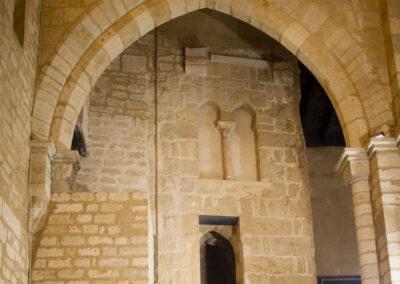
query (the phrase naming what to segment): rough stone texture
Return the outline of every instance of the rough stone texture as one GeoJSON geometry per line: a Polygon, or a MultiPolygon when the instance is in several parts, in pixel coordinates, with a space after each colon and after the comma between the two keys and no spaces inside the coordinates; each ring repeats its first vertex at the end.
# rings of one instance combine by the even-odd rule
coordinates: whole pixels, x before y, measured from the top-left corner
{"type": "MultiPolygon", "coordinates": [[[[299,118],[299,86],[296,62],[289,53],[282,53],[288,62],[268,54],[267,64],[239,64],[235,61],[210,62],[209,52],[244,58],[249,57],[261,60],[265,46],[251,39],[261,35],[253,30],[248,31],[246,39],[242,39],[224,23],[207,14],[198,13],[195,19],[205,21],[203,26],[188,25],[192,18],[186,18],[157,30],[157,106],[154,105],[154,34],[147,35],[129,48],[114,62],[100,78],[91,94],[88,133],[88,157],[81,160],[82,169],[78,175],[75,190],[92,191],[125,191],[111,194],[126,194],[137,189],[150,198],[149,205],[153,203],[154,151],[154,109],[157,113],[157,209],[149,208],[153,216],[148,222],[152,221],[157,213],[158,251],[158,283],[200,283],[199,237],[198,214],[239,216],[238,241],[243,248],[243,279],[248,283],[313,283],[315,279],[314,251],[312,233],[312,224],[305,166],[305,149],[299,118]],[[254,125],[260,182],[228,181],[199,178],[197,117],[199,108],[210,100],[220,107],[222,120],[234,120],[233,112],[242,106],[253,110],[255,117],[254,125]],[[207,46],[207,51],[192,58],[190,54],[184,54],[184,46],[194,44],[207,46]],[[198,60],[201,56],[203,73],[192,72],[198,60]],[[225,45],[227,41],[233,44],[228,51],[225,45]],[[209,27],[214,25],[213,33],[209,33],[209,27]]],[[[84,279],[89,270],[80,264],[72,265],[76,270],[60,269],[56,273],[48,266],[35,270],[35,277],[46,277],[47,270],[51,277],[65,281],[64,272],[77,273],[77,279],[84,279]]],[[[79,211],[58,222],[75,223],[84,206],[77,202],[66,201],[55,208],[79,211]]],[[[70,264],[64,262],[70,250],[64,250],[60,239],[49,252],[49,258],[62,253],[61,266],[70,264]]],[[[51,230],[51,220],[57,220],[60,213],[53,207],[49,212],[49,225],[43,232],[43,239],[51,230]]],[[[77,242],[87,245],[88,238],[76,238],[77,242]]],[[[40,263],[41,243],[36,256],[36,263],[40,263]]],[[[151,241],[145,239],[143,246],[151,246],[151,241]]],[[[97,261],[92,267],[100,265],[97,261]]]]}
{"type": "Polygon", "coordinates": [[[31,116],[34,94],[34,86],[36,74],[36,67],[38,52],[40,4],[39,0],[27,1],[24,43],[22,48],[13,29],[14,0],[0,1],[0,90],[0,221],[0,283],[27,283],[29,262],[29,234],[28,227],[29,201],[28,175],[29,167],[29,137],[31,133],[31,116]]]}
{"type": "Polygon", "coordinates": [[[152,159],[154,155],[154,51],[154,39],[153,35],[148,35],[124,51],[122,55],[115,59],[110,66],[98,80],[90,96],[89,109],[89,123],[86,138],[88,157],[81,159],[81,169],[77,177],[77,189],[87,191],[102,191],[106,192],[117,191],[139,191],[148,192],[150,185],[154,163],[152,159]]]}
{"type": "Polygon", "coordinates": [[[72,283],[147,283],[148,272],[147,221],[147,194],[142,192],[132,193],[53,193],[48,211],[48,223],[38,238],[40,244],[34,252],[34,257],[32,277],[32,283],[72,283]]]}
{"type": "MultiPolygon", "coordinates": [[[[13,14],[14,0],[0,2],[1,51],[0,64],[0,169],[0,282],[27,282],[28,258],[28,189],[30,120],[33,112],[33,137],[44,139],[53,138],[59,150],[67,150],[75,124],[87,97],[97,79],[111,62],[134,41],[164,22],[203,7],[214,9],[245,21],[277,39],[303,62],[318,78],[330,97],[339,115],[348,146],[365,146],[377,132],[382,131],[389,137],[393,131],[394,119],[399,117],[399,2],[394,0],[332,1],[295,0],[260,1],[256,0],[215,1],[191,0],[131,0],[43,1],[40,56],[38,51],[40,1],[27,1],[25,41],[21,48],[13,29],[13,14]],[[37,58],[39,63],[35,109],[32,113],[37,58]]],[[[256,219],[257,223],[248,222],[250,235],[242,238],[250,243],[255,234],[263,234],[255,247],[264,254],[256,260],[251,253],[243,255],[247,282],[273,283],[309,281],[314,272],[311,253],[312,247],[308,195],[305,188],[304,153],[298,119],[290,116],[296,113],[297,103],[291,76],[292,70],[285,65],[271,65],[271,77],[255,72],[253,67],[237,67],[237,63],[208,62],[191,70],[202,72],[183,73],[183,46],[204,44],[214,53],[222,50],[212,46],[213,40],[205,41],[195,37],[179,44],[165,40],[161,35],[160,44],[164,49],[159,57],[160,96],[158,150],[160,206],[168,211],[160,211],[160,262],[173,269],[159,271],[162,282],[171,276],[176,283],[198,281],[197,272],[186,265],[192,261],[185,258],[186,248],[194,244],[195,252],[199,231],[192,231],[198,213],[217,212],[226,206],[246,220],[256,219]],[[198,179],[196,134],[194,119],[197,107],[202,104],[197,98],[208,98],[212,94],[224,112],[229,113],[244,102],[253,106],[257,119],[257,133],[259,156],[259,183],[198,179]],[[277,237],[269,231],[276,223],[299,242],[305,241],[307,251],[263,251],[264,240],[272,244],[277,237]],[[251,211],[245,212],[231,196],[234,191],[244,192],[251,196],[251,211]],[[275,204],[291,204],[276,214],[300,214],[289,218],[278,215],[259,218],[259,214],[275,214],[275,204]],[[169,228],[173,226],[186,229],[190,232],[171,240],[169,228]],[[255,273],[276,263],[291,275],[285,276],[278,270],[255,273]],[[278,195],[268,210],[255,204],[260,200],[268,204],[271,192],[278,195]],[[215,192],[224,194],[224,199],[215,199],[215,192]],[[174,252],[168,248],[183,244],[174,252]],[[270,265],[258,266],[264,260],[270,265]],[[303,222],[302,232],[297,226],[303,222]]],[[[390,151],[370,155],[372,196],[382,283],[398,283],[399,230],[398,215],[399,153],[393,144],[390,151]]],[[[147,71],[130,65],[144,66],[144,57],[140,55],[132,59],[123,72],[147,71]]],[[[148,119],[147,115],[135,111],[135,126],[143,130],[139,136],[145,137],[143,125],[136,120],[148,119]]],[[[253,57],[256,53],[244,53],[231,50],[227,56],[253,57]]],[[[133,181],[143,190],[145,181],[140,178],[133,181]]],[[[152,178],[150,173],[147,190],[153,190],[152,178]]],[[[101,123],[108,123],[105,114],[100,111],[101,123]]],[[[107,102],[99,105],[103,111],[109,107],[107,102]]],[[[134,190],[131,186],[121,185],[122,190],[134,190]]],[[[260,56],[256,59],[277,60],[260,56]]],[[[148,127],[150,137],[155,132],[148,127]]],[[[209,36],[209,29],[202,36],[209,36]]],[[[121,190],[116,186],[111,190],[121,190]]]]}
{"type": "Polygon", "coordinates": [[[384,58],[384,42],[378,1],[371,0],[359,1],[326,1],[294,0],[289,3],[282,0],[274,1],[242,0],[232,1],[168,0],[126,1],[122,3],[111,1],[85,1],[85,5],[64,1],[44,1],[46,25],[42,25],[43,29],[42,42],[43,46],[39,61],[40,65],[37,101],[33,117],[34,136],[42,138],[53,137],[59,148],[68,147],[71,136],[82,105],[81,99],[87,97],[94,82],[113,59],[134,41],[157,26],[179,16],[201,8],[208,8],[229,14],[258,28],[278,40],[310,69],[323,85],[336,108],[348,145],[355,147],[368,144],[369,135],[393,126],[394,120],[391,105],[389,78],[384,58]]]}
{"type": "Polygon", "coordinates": [[[314,231],[314,237],[316,252],[316,260],[317,274],[323,276],[360,275],[360,270],[357,255],[357,248],[351,190],[342,180],[340,174],[335,172],[335,165],[339,158],[343,148],[339,147],[313,148],[307,148],[307,154],[309,170],[311,194],[311,203],[313,215],[314,231]]]}
{"type": "MultiPolygon", "coordinates": [[[[193,38],[197,33],[196,45],[209,47],[209,53],[223,52],[227,55],[239,57],[259,56],[256,48],[242,47],[243,42],[217,23],[212,33],[202,33],[189,28],[177,29],[178,24],[188,28],[184,19],[170,26],[166,25],[158,30],[159,61],[158,78],[158,155],[159,159],[158,202],[158,275],[160,283],[200,283],[199,229],[198,214],[239,216],[240,239],[243,249],[244,283],[315,283],[315,272],[311,214],[305,168],[305,150],[300,125],[298,109],[299,95],[297,71],[290,63],[280,61],[268,63],[269,68],[236,64],[205,61],[210,54],[198,55],[191,59],[193,53],[182,55],[185,39],[193,38]],[[256,116],[255,125],[260,163],[260,182],[231,181],[227,180],[199,179],[197,117],[199,108],[209,100],[221,109],[221,120],[231,120],[231,113],[240,106],[247,105],[253,109],[256,116]],[[239,42],[227,51],[224,42],[232,36],[239,42]],[[192,72],[199,64],[202,72],[192,72]],[[184,72],[182,66],[185,61],[185,68],[189,73],[184,72]]],[[[201,15],[206,22],[214,20],[201,15]]]]}

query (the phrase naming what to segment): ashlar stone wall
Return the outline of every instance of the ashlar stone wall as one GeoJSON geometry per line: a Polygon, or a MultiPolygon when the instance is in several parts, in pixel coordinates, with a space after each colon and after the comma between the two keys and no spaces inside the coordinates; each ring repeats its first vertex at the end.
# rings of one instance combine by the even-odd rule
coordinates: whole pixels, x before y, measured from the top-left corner
{"type": "Polygon", "coordinates": [[[85,193],[53,193],[49,208],[49,217],[48,224],[41,234],[40,246],[34,253],[32,283],[143,283],[147,283],[148,271],[147,222],[147,193],[143,192],[125,193],[99,193],[87,192],[85,193]]]}
{"type": "Polygon", "coordinates": [[[84,109],[84,116],[89,121],[83,121],[83,128],[87,150],[87,156],[80,159],[80,169],[71,188],[75,193],[53,193],[47,217],[49,223],[38,237],[40,243],[33,256],[34,262],[33,280],[35,284],[45,281],[59,281],[56,283],[68,283],[73,280],[82,283],[117,283],[151,283],[153,255],[149,255],[153,245],[152,237],[153,227],[150,219],[148,218],[154,185],[154,35],[150,34],[135,43],[116,59],[98,80],[84,109]]]}
{"type": "Polygon", "coordinates": [[[210,13],[214,18],[205,13],[184,19],[171,26],[166,25],[158,30],[159,65],[158,74],[158,138],[157,143],[159,160],[158,187],[158,271],[159,283],[200,283],[200,234],[199,215],[218,215],[239,217],[238,227],[243,254],[244,283],[315,283],[314,249],[307,177],[305,166],[305,149],[301,129],[298,103],[300,98],[296,62],[286,62],[279,59],[262,60],[256,43],[250,39],[253,32],[247,32],[247,38],[240,40],[227,29],[228,24],[210,13]],[[231,121],[233,111],[242,106],[247,106],[254,111],[256,144],[259,172],[258,181],[224,180],[220,178],[200,178],[199,168],[198,121],[199,109],[209,101],[220,108],[219,120],[231,121]]]}
{"type": "MultiPolygon", "coordinates": [[[[121,253],[117,238],[129,236],[123,232],[100,232],[100,226],[135,226],[135,220],[129,218],[130,209],[121,209],[115,213],[103,213],[101,208],[107,201],[98,201],[96,196],[117,196],[127,193],[130,198],[125,204],[135,204],[138,193],[148,196],[147,209],[150,214],[146,221],[148,225],[147,237],[141,245],[147,246],[150,252],[153,245],[150,235],[157,233],[155,257],[158,261],[156,268],[158,283],[200,283],[200,241],[202,233],[199,223],[199,215],[238,216],[236,247],[242,248],[242,278],[247,283],[315,283],[314,251],[311,214],[305,158],[305,148],[300,124],[299,105],[300,94],[296,61],[285,50],[275,55],[277,44],[270,39],[258,40],[263,35],[237,21],[209,12],[197,12],[167,24],[142,38],[119,56],[97,82],[91,95],[87,140],[89,156],[81,159],[81,169],[72,190],[85,191],[86,201],[73,199],[76,193],[54,194],[49,213],[49,223],[43,232],[42,242],[37,251],[34,274],[38,282],[46,278],[66,284],[69,280],[64,276],[76,273],[76,279],[85,283],[101,283],[101,278],[90,278],[89,272],[100,269],[110,258],[115,260],[115,280],[125,280],[124,268],[120,268],[126,259],[121,253]],[[200,178],[198,117],[200,108],[210,101],[219,108],[219,120],[231,123],[240,118],[234,111],[242,108],[252,115],[239,128],[233,149],[253,143],[254,157],[250,163],[255,173],[250,180],[239,177],[227,181],[222,175],[206,178],[200,178]],[[80,256],[79,249],[97,249],[100,255],[80,256]],[[82,230],[85,225],[95,225],[98,230],[88,235],[82,230]],[[63,237],[75,237],[80,244],[63,244],[63,237]],[[241,140],[241,133],[253,133],[254,139],[241,140]],[[112,239],[106,243],[93,244],[93,238],[112,239]],[[103,245],[115,253],[111,257],[102,253],[103,245]],[[113,214],[109,224],[101,224],[108,219],[95,216],[113,214]],[[88,208],[99,203],[98,211],[91,213],[88,208]],[[58,222],[64,233],[53,232],[58,225],[52,222],[58,222]],[[90,258],[90,264],[78,261],[80,257],[90,258]],[[64,208],[77,212],[62,212],[58,208],[64,208]],[[51,255],[52,249],[60,255],[51,255]],[[51,237],[52,243],[45,243],[51,237]]],[[[226,151],[231,145],[229,137],[223,142],[224,134],[219,131],[221,150],[216,152],[227,166],[226,151]]],[[[148,256],[149,282],[153,265],[152,258],[148,256]]]]}
{"type": "Polygon", "coordinates": [[[81,169],[77,177],[77,190],[102,192],[121,191],[138,191],[147,192],[152,181],[154,162],[154,59],[154,38],[151,34],[136,42],[114,61],[98,80],[90,96],[89,104],[89,123],[85,139],[87,147],[88,156],[81,159],[81,169]]]}
{"type": "Polygon", "coordinates": [[[15,11],[15,4],[22,1],[6,0],[8,1],[0,1],[0,117],[0,248],[0,283],[27,283],[29,264],[29,232],[28,225],[29,203],[28,175],[29,167],[29,139],[31,132],[31,123],[30,119],[33,103],[38,51],[40,11],[40,0],[26,1],[25,17],[23,11],[15,11]],[[20,42],[17,36],[21,31],[24,35],[23,41],[20,42]],[[21,29],[16,32],[14,28],[17,23],[21,29]],[[14,16],[18,15],[23,16],[17,21],[14,16]],[[25,25],[21,22],[25,19],[25,25]]]}

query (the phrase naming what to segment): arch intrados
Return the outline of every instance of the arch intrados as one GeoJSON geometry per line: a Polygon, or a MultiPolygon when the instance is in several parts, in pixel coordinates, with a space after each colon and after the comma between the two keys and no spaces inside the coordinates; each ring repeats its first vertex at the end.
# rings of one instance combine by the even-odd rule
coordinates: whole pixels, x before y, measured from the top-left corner
{"type": "MultiPolygon", "coordinates": [[[[51,117],[51,132],[46,136],[51,136],[55,141],[58,148],[69,148],[72,140],[73,129],[84,102],[96,81],[111,62],[115,58],[139,38],[156,27],[168,21],[196,10],[207,8],[232,16],[249,24],[275,39],[288,49],[293,52],[292,42],[282,39],[277,29],[266,25],[266,21],[260,23],[255,17],[261,13],[255,8],[260,5],[257,0],[247,4],[252,4],[251,14],[240,14],[238,10],[233,10],[232,6],[228,9],[216,5],[212,7],[206,6],[198,6],[168,15],[159,11],[162,6],[176,1],[158,0],[160,1],[148,1],[135,7],[117,20],[93,41],[91,45],[81,57],[62,86],[61,94],[51,117]],[[140,22],[144,15],[152,19],[153,23],[146,26],[140,22]],[[133,30],[137,31],[126,38],[126,33],[133,30]],[[96,61],[101,65],[97,68],[92,69],[96,61]],[[153,3],[153,5],[144,5],[147,3],[153,3]]],[[[360,136],[368,134],[369,128],[361,101],[351,92],[356,89],[344,70],[332,68],[332,70],[339,72],[339,78],[347,83],[340,82],[340,90],[345,92],[339,94],[334,90],[335,84],[331,82],[337,75],[329,77],[329,69],[326,73],[315,64],[321,59],[308,56],[307,52],[308,48],[299,45],[299,49],[295,54],[310,70],[325,89],[337,113],[343,130],[347,145],[360,145],[360,136]],[[351,95],[351,100],[355,102],[353,107],[359,110],[349,112],[342,111],[342,101],[346,101],[346,94],[351,95]],[[358,135],[349,135],[348,124],[353,124],[353,130],[359,131],[358,135]],[[343,85],[348,85],[350,90],[343,88],[343,85]],[[354,116],[355,112],[359,116],[354,116]]],[[[325,55],[327,61],[333,60],[332,62],[339,65],[329,51],[321,49],[322,59],[325,55]]],[[[36,106],[33,119],[38,121],[43,126],[45,119],[40,122],[39,115],[34,115],[39,112],[36,106]]],[[[281,11],[277,10],[284,18],[288,16],[281,11]]],[[[33,137],[36,131],[35,123],[33,123],[33,137]]],[[[40,88],[37,98],[41,95],[40,88]]],[[[265,13],[270,16],[275,17],[270,13],[265,13]]],[[[280,17],[275,15],[276,20],[280,17]]]]}
{"type": "Polygon", "coordinates": [[[247,103],[243,103],[245,104],[241,104],[233,109],[232,114],[233,114],[238,111],[243,110],[247,112],[251,117],[251,123],[253,127],[255,125],[257,121],[256,122],[257,116],[255,110],[255,108],[251,105],[247,103]]]}
{"type": "Polygon", "coordinates": [[[220,116],[221,112],[220,108],[218,104],[211,100],[206,100],[205,102],[201,103],[199,107],[198,106],[198,111],[206,107],[210,107],[216,112],[218,119],[220,116]]]}

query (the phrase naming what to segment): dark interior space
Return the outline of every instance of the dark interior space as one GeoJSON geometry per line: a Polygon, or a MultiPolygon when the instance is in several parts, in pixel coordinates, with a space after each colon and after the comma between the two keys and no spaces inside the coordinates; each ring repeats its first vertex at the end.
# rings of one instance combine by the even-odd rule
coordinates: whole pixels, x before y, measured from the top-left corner
{"type": "Polygon", "coordinates": [[[235,257],[233,248],[229,241],[219,234],[215,232],[209,232],[210,237],[202,244],[201,250],[202,268],[202,284],[236,284],[235,265],[235,257]]]}
{"type": "Polygon", "coordinates": [[[308,147],[339,146],[345,146],[345,142],[340,124],[332,103],[322,87],[310,71],[305,66],[300,63],[301,97],[300,108],[301,120],[307,148],[308,147]]]}

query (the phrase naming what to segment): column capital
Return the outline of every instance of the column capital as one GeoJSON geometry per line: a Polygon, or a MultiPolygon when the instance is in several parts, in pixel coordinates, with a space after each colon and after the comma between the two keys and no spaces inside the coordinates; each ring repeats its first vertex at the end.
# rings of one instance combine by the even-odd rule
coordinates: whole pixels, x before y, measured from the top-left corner
{"type": "Polygon", "coordinates": [[[54,144],[53,141],[49,140],[31,140],[30,143],[30,149],[31,153],[36,152],[47,152],[51,160],[56,152],[56,149],[54,144]]]}
{"type": "Polygon", "coordinates": [[[223,138],[227,138],[231,135],[230,134],[234,128],[236,123],[231,121],[217,121],[216,124],[217,129],[219,130],[223,138]]]}
{"type": "Polygon", "coordinates": [[[368,180],[370,175],[369,161],[366,149],[362,148],[345,148],[343,152],[336,165],[336,170],[342,177],[345,183],[349,185],[353,184],[355,182],[362,180],[368,180]]]}
{"type": "Polygon", "coordinates": [[[80,159],[78,151],[58,151],[54,156],[52,163],[52,192],[63,192],[70,191],[75,181],[75,177],[78,172],[80,168],[80,159]]]}
{"type": "Polygon", "coordinates": [[[69,163],[75,165],[73,166],[79,168],[79,164],[80,158],[78,151],[70,150],[68,151],[57,151],[54,156],[53,161],[55,163],[69,163]]]}
{"type": "Polygon", "coordinates": [[[385,137],[374,137],[373,139],[372,137],[368,146],[368,156],[370,157],[376,153],[377,151],[382,152],[394,151],[398,151],[398,142],[395,138],[385,137]]]}

